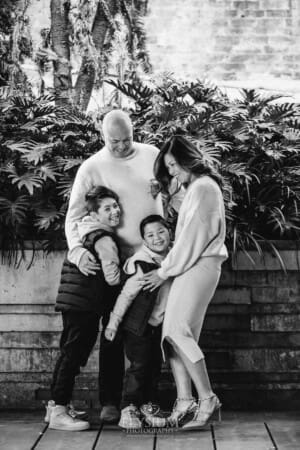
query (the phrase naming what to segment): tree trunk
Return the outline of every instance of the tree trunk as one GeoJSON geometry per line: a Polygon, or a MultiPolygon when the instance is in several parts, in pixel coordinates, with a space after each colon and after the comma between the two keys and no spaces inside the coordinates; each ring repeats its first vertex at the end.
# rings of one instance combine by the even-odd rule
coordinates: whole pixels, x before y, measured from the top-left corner
{"type": "Polygon", "coordinates": [[[68,16],[70,5],[69,0],[51,0],[51,27],[52,49],[57,55],[57,60],[53,62],[54,66],[54,87],[56,100],[56,104],[62,106],[70,104],[71,100],[71,93],[72,85],[70,61],[69,30],[69,23],[68,16]]]}
{"type": "MultiPolygon", "coordinates": [[[[93,89],[96,76],[96,70],[94,65],[88,61],[88,57],[83,57],[75,87],[73,98],[74,103],[84,111],[87,109],[93,89]]],[[[103,11],[100,2],[95,15],[92,31],[92,36],[97,53],[100,55],[102,51],[106,35],[109,28],[109,23],[103,11]]],[[[107,2],[111,7],[111,2],[107,2]]]]}

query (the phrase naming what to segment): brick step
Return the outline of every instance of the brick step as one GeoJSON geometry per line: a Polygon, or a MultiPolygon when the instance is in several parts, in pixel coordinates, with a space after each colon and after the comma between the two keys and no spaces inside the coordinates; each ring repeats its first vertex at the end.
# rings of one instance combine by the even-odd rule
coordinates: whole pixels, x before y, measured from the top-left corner
{"type": "MultiPolygon", "coordinates": [[[[210,330],[204,329],[200,338],[200,347],[204,349],[234,349],[270,349],[282,349],[287,348],[300,349],[300,332],[281,332],[275,331],[266,333],[258,331],[254,332],[247,330],[242,331],[228,330],[210,330]]],[[[39,331],[35,332],[29,331],[13,331],[11,332],[0,332],[0,349],[10,348],[22,349],[57,349],[59,345],[60,331],[39,331]]],[[[99,348],[99,338],[94,348],[99,348]]]]}

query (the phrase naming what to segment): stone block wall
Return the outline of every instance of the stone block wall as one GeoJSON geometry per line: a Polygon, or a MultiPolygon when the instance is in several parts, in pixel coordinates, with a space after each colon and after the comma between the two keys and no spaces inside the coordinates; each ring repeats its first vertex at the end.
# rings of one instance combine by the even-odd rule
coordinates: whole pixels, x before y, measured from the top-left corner
{"type": "MultiPolygon", "coordinates": [[[[300,395],[300,283],[299,270],[300,252],[293,243],[288,250],[283,247],[280,251],[287,269],[286,273],[282,271],[279,262],[270,254],[265,252],[265,261],[260,261],[254,254],[255,266],[241,254],[236,261],[225,264],[219,287],[209,308],[200,342],[205,354],[212,381],[226,409],[295,409],[299,407],[300,395]]],[[[56,252],[46,257],[38,250],[33,265],[28,269],[31,251],[27,251],[27,262],[22,262],[17,270],[2,263],[0,274],[0,408],[42,408],[42,400],[48,400],[51,374],[58,351],[61,320],[60,315],[55,313],[53,306],[58,285],[61,264],[64,256],[63,252],[56,252]]],[[[83,406],[97,406],[98,344],[78,379],[74,397],[83,406]]],[[[163,406],[169,407],[175,395],[174,387],[169,368],[164,366],[161,383],[161,397],[163,406]]]]}
{"type": "Polygon", "coordinates": [[[218,83],[240,80],[244,83],[248,80],[252,80],[256,86],[286,90],[290,87],[288,81],[300,79],[300,56],[298,50],[300,46],[300,4],[298,0],[189,0],[183,2],[179,0],[148,0],[148,13],[145,20],[148,39],[148,46],[152,63],[155,71],[173,72],[178,76],[197,78],[207,78],[218,83]]]}

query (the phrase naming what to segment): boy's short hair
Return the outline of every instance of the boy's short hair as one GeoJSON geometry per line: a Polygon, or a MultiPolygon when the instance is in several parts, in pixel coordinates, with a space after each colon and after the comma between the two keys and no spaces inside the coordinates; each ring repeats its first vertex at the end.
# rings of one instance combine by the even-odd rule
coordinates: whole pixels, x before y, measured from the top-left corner
{"type": "Polygon", "coordinates": [[[167,222],[163,217],[159,215],[154,214],[146,217],[141,221],[140,226],[140,233],[143,239],[145,233],[144,233],[146,225],[157,222],[161,223],[167,230],[169,230],[169,226],[167,222]]]}
{"type": "Polygon", "coordinates": [[[92,211],[96,212],[99,208],[101,204],[101,201],[105,198],[110,198],[114,199],[118,204],[119,202],[119,198],[117,194],[115,192],[108,188],[104,186],[100,185],[92,188],[86,193],[85,197],[86,205],[88,212],[92,212],[92,211]]]}

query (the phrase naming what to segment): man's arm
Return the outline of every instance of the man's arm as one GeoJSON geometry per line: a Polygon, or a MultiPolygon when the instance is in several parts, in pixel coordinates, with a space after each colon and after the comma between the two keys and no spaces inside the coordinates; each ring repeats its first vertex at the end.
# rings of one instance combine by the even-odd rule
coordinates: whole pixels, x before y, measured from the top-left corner
{"type": "Polygon", "coordinates": [[[91,180],[89,179],[88,174],[85,174],[83,169],[80,166],[75,178],[72,189],[65,221],[65,233],[69,250],[68,255],[68,260],[77,266],[84,275],[95,274],[99,267],[93,255],[89,251],[84,248],[78,232],[78,223],[87,212],[85,205],[85,194],[92,186],[91,180]]]}

